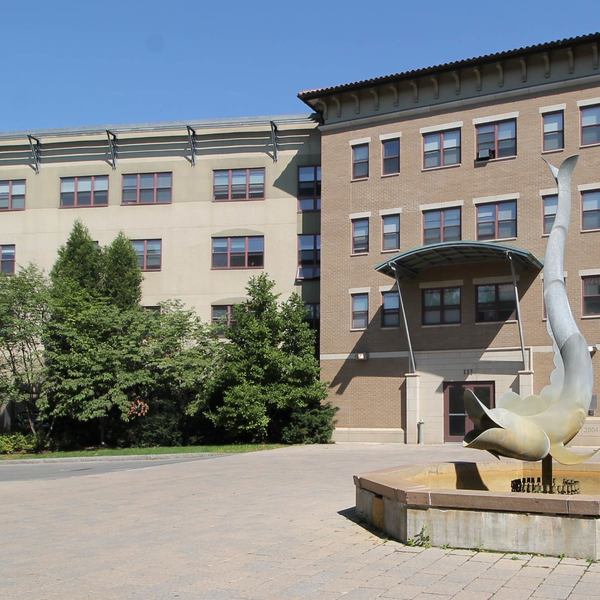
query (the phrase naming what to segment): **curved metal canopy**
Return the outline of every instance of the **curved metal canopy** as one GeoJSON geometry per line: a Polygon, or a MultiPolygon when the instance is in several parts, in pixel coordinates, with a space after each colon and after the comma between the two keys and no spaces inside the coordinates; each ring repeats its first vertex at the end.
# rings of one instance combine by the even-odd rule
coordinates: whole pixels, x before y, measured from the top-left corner
{"type": "Polygon", "coordinates": [[[397,255],[376,266],[374,269],[390,277],[396,277],[394,269],[396,269],[400,278],[415,278],[421,271],[431,268],[448,265],[480,263],[494,261],[507,260],[510,256],[519,267],[537,271],[541,270],[543,266],[542,262],[529,251],[496,243],[472,241],[459,241],[455,242],[445,242],[418,247],[397,255]]]}

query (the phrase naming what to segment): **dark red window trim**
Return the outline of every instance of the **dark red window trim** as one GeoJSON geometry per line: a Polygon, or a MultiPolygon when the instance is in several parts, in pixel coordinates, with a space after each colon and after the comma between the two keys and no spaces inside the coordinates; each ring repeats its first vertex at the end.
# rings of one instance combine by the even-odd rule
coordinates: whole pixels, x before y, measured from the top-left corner
{"type": "Polygon", "coordinates": [[[8,194],[8,206],[5,208],[0,207],[0,212],[16,211],[25,210],[26,196],[26,179],[15,179],[13,180],[0,180],[0,184],[8,184],[9,189],[8,194]],[[23,195],[23,208],[13,208],[13,185],[16,183],[22,183],[25,187],[25,192],[23,195]]]}
{"type": "Polygon", "coordinates": [[[516,299],[511,300],[514,304],[511,313],[504,319],[502,319],[500,313],[507,310],[507,309],[503,307],[499,297],[499,286],[507,286],[514,287],[509,283],[492,283],[488,284],[475,285],[475,322],[501,322],[507,320],[515,319],[516,307],[516,299]],[[493,287],[495,288],[494,295],[494,301],[489,303],[480,303],[478,292],[480,287],[493,287]],[[478,318],[479,310],[491,310],[495,311],[494,318],[487,320],[478,318]],[[481,305],[487,307],[486,309],[480,309],[481,305]]]}
{"type": "Polygon", "coordinates": [[[211,324],[219,326],[225,326],[229,327],[234,321],[234,316],[233,311],[234,305],[230,304],[222,305],[218,305],[214,304],[216,305],[211,305],[211,324]],[[225,308],[227,314],[223,317],[216,317],[213,310],[217,308],[225,308]]]}
{"type": "Polygon", "coordinates": [[[597,145],[600,141],[600,124],[588,125],[584,126],[583,123],[584,111],[594,109],[600,110],[600,104],[591,105],[585,106],[580,107],[580,146],[588,146],[597,145]],[[585,130],[591,130],[595,132],[595,137],[598,138],[593,141],[589,142],[584,142],[584,134],[585,130]]]}
{"type": "Polygon", "coordinates": [[[381,215],[381,228],[382,240],[382,251],[387,252],[387,251],[398,250],[400,247],[400,232],[401,220],[400,213],[395,213],[391,214],[381,215]],[[386,234],[385,229],[385,223],[386,219],[392,219],[392,218],[396,221],[398,226],[396,231],[386,234]],[[395,243],[392,247],[386,248],[386,235],[391,237],[393,234],[395,243]]]}
{"type": "MultiPolygon", "coordinates": [[[[127,206],[134,205],[168,204],[172,203],[172,191],[173,181],[172,172],[155,172],[153,173],[124,173],[122,176],[122,204],[127,206]],[[154,179],[153,188],[153,202],[141,202],[140,198],[141,192],[141,177],[145,175],[153,175],[154,179]],[[124,196],[125,190],[124,185],[125,177],[137,176],[136,193],[136,202],[125,201],[124,196]],[[158,177],[161,175],[170,175],[170,186],[158,188],[158,177]],[[158,200],[158,189],[170,189],[169,200],[158,200]]],[[[147,190],[151,188],[143,188],[147,190]]]]}
{"type": "Polygon", "coordinates": [[[213,201],[218,202],[229,202],[242,201],[265,200],[265,167],[257,167],[255,168],[245,168],[223,169],[218,169],[213,171],[213,201]],[[246,187],[245,192],[245,196],[241,198],[233,198],[233,173],[236,171],[245,171],[245,183],[246,187]],[[216,179],[217,173],[228,173],[228,183],[227,198],[216,198],[216,179]],[[262,189],[260,195],[250,195],[250,177],[252,172],[260,172],[262,175],[262,189]]]}
{"type": "Polygon", "coordinates": [[[161,271],[162,267],[162,240],[155,238],[153,239],[136,239],[131,241],[135,248],[135,243],[143,243],[143,253],[139,253],[136,251],[138,258],[142,258],[140,269],[144,272],[152,272],[161,271]],[[148,242],[156,242],[158,241],[160,245],[160,261],[158,266],[148,267],[148,242]]]}
{"type": "Polygon", "coordinates": [[[596,294],[585,294],[585,288],[586,280],[595,279],[600,279],[600,276],[596,275],[590,275],[586,276],[582,276],[582,316],[600,316],[600,312],[586,312],[586,299],[590,298],[594,298],[600,300],[600,295],[596,294]]]}
{"type": "Polygon", "coordinates": [[[369,217],[363,217],[359,218],[353,219],[351,221],[352,245],[351,249],[353,254],[365,254],[369,252],[370,225],[370,221],[369,217]],[[367,232],[365,236],[358,236],[356,233],[356,225],[359,223],[363,223],[366,222],[367,226],[367,232]],[[360,247],[359,242],[364,237],[364,247],[360,247]]]}
{"type": "Polygon", "coordinates": [[[493,126],[494,128],[494,140],[493,155],[492,159],[509,158],[517,156],[517,121],[514,117],[510,119],[503,119],[499,121],[483,123],[476,125],[476,158],[480,149],[480,145],[485,145],[487,148],[487,143],[481,142],[479,138],[481,128],[493,126]],[[514,123],[514,138],[504,138],[503,141],[509,140],[513,140],[514,144],[514,154],[499,156],[499,137],[498,132],[500,124],[511,122],[514,123]]]}
{"type": "Polygon", "coordinates": [[[367,329],[368,325],[369,315],[369,293],[357,293],[355,294],[351,294],[351,328],[360,330],[367,329]],[[365,297],[367,301],[367,307],[365,311],[355,309],[355,300],[365,297]],[[355,323],[360,320],[364,320],[365,324],[364,327],[355,323]]]}
{"type": "Polygon", "coordinates": [[[558,110],[556,111],[546,112],[542,114],[542,151],[547,152],[556,151],[564,149],[564,110],[558,110]],[[546,117],[552,116],[555,115],[561,115],[561,129],[556,132],[550,132],[546,133],[544,129],[546,117]],[[546,148],[546,144],[547,138],[550,138],[553,133],[560,133],[560,146],[556,148],[546,148]]]}
{"type": "MultiPolygon", "coordinates": [[[[212,238],[211,259],[211,268],[215,270],[257,269],[264,269],[264,236],[217,236],[212,238]],[[232,239],[245,239],[244,262],[244,266],[231,266],[232,246],[232,239]],[[226,254],[227,258],[227,266],[215,266],[215,261],[214,242],[217,240],[227,240],[227,250],[226,254]],[[249,250],[249,243],[250,239],[261,239],[263,243],[260,257],[261,265],[249,265],[251,256],[249,250]]],[[[224,253],[215,253],[219,255],[224,253]]]]}
{"type": "Polygon", "coordinates": [[[369,162],[370,154],[369,143],[362,143],[360,144],[352,145],[352,180],[367,179],[369,176],[369,162]],[[357,160],[356,157],[356,151],[362,148],[367,148],[367,155],[365,159],[357,160]],[[357,174],[358,167],[366,164],[366,172],[362,174],[357,174]]]}
{"type": "Polygon", "coordinates": [[[476,223],[477,231],[477,240],[508,239],[517,237],[517,221],[518,217],[517,208],[517,200],[506,200],[502,201],[478,204],[477,207],[476,223]],[[487,237],[481,237],[479,231],[479,208],[493,206],[495,207],[494,224],[494,237],[491,238],[487,237]],[[499,214],[501,205],[510,204],[514,204],[515,210],[514,209],[515,219],[507,219],[499,220],[499,214]],[[513,235],[500,237],[499,231],[501,223],[508,223],[513,221],[514,225],[513,235]]]}
{"type": "MultiPolygon", "coordinates": [[[[440,209],[423,210],[422,227],[423,245],[434,243],[439,243],[447,241],[460,241],[462,238],[462,207],[457,206],[440,209]],[[455,211],[458,210],[459,216],[459,221],[458,225],[459,231],[458,240],[447,240],[445,220],[447,211],[455,211]],[[439,227],[433,227],[425,228],[425,214],[440,212],[440,223],[439,227]],[[437,230],[438,228],[440,232],[440,242],[427,242],[425,234],[427,230],[437,230]]],[[[451,227],[455,227],[453,224],[451,227]]]]}
{"type": "Polygon", "coordinates": [[[448,287],[430,288],[426,288],[422,289],[421,298],[421,303],[422,325],[426,325],[459,324],[462,322],[462,290],[460,286],[446,286],[448,287]],[[459,304],[445,304],[444,292],[449,289],[458,289],[459,293],[459,304]],[[426,292],[437,291],[440,295],[440,305],[427,307],[425,304],[425,300],[426,292]],[[445,310],[454,310],[458,309],[459,313],[459,317],[458,321],[445,320],[445,310]],[[433,312],[438,310],[440,313],[440,320],[435,322],[427,322],[425,316],[427,312],[433,312]]]}
{"type": "Polygon", "coordinates": [[[460,165],[462,158],[462,136],[461,127],[426,133],[423,134],[423,169],[434,169],[446,166],[460,165]],[[458,145],[447,148],[444,147],[445,134],[458,132],[458,145]],[[437,136],[438,140],[439,150],[425,151],[425,143],[427,137],[432,137],[437,136]],[[450,150],[458,148],[458,159],[454,162],[447,162],[446,157],[446,151],[450,150]],[[439,162],[437,165],[427,166],[426,161],[427,156],[433,154],[439,154],[439,162]]]}
{"type": "Polygon", "coordinates": [[[381,327],[398,327],[400,324],[400,310],[398,293],[395,291],[389,291],[381,292],[382,299],[381,320],[381,327]],[[385,308],[385,297],[394,297],[398,302],[398,306],[395,308],[385,308]],[[390,318],[392,322],[389,322],[390,318]]]}
{"type": "Polygon", "coordinates": [[[99,175],[97,176],[84,176],[62,177],[60,179],[60,208],[78,208],[101,207],[108,206],[108,175],[99,175]],[[90,205],[79,205],[78,200],[78,195],[79,193],[78,186],[80,178],[87,178],[91,179],[90,201],[90,205]],[[100,178],[105,178],[107,182],[107,189],[102,191],[107,191],[106,203],[95,203],[95,181],[100,178]],[[63,205],[63,193],[69,193],[61,191],[63,182],[68,180],[73,180],[74,184],[74,204],[71,206],[67,205],[63,205]]]}
{"type": "Polygon", "coordinates": [[[394,175],[400,173],[400,137],[394,137],[381,140],[382,161],[382,175],[385,176],[390,175],[394,175]],[[398,153],[388,156],[385,155],[386,145],[390,144],[393,143],[397,143],[398,149],[398,153]],[[386,164],[393,162],[393,169],[389,171],[386,170],[386,164]]]}
{"type": "Polygon", "coordinates": [[[596,227],[586,227],[585,224],[586,219],[586,215],[596,215],[596,216],[600,213],[600,209],[591,209],[585,210],[584,206],[585,204],[585,199],[587,194],[600,194],[600,190],[596,189],[597,190],[587,190],[581,191],[581,231],[593,231],[599,229],[596,227]]]}

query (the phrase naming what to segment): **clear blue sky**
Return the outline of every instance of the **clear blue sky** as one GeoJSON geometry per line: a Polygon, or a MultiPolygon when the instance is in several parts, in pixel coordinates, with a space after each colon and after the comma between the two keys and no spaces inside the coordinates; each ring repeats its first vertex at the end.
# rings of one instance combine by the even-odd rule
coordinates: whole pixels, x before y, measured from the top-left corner
{"type": "Polygon", "coordinates": [[[0,82],[0,131],[26,130],[94,124],[128,123],[301,112],[309,110],[295,96],[301,90],[337,84],[600,30],[600,12],[597,0],[503,0],[499,2],[448,0],[411,1],[397,0],[292,1],[250,0],[0,0],[0,82]]]}

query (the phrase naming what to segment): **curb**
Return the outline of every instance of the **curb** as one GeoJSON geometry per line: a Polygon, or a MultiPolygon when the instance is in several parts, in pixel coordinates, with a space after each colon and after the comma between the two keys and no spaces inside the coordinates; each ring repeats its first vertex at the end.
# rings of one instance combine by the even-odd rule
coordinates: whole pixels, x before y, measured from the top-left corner
{"type": "Polygon", "coordinates": [[[83,457],[65,457],[47,458],[25,459],[6,459],[0,460],[0,468],[3,466],[11,466],[27,464],[54,463],[67,463],[100,462],[152,461],[157,461],[177,459],[192,460],[202,458],[220,458],[239,454],[237,453],[205,453],[200,452],[196,453],[158,454],[138,455],[95,456],[83,457]]]}

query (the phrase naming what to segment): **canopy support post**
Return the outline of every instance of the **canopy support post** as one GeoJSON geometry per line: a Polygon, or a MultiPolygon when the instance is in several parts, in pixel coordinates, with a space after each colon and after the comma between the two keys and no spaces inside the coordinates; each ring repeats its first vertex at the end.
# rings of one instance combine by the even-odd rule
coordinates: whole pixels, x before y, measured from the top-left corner
{"type": "Polygon", "coordinates": [[[416,366],[414,354],[412,346],[406,313],[401,291],[400,277],[397,269],[394,265],[390,265],[394,273],[397,285],[397,291],[399,299],[399,304],[402,315],[409,351],[409,373],[416,373],[416,366]]]}
{"type": "Polygon", "coordinates": [[[526,360],[526,356],[524,340],[524,336],[521,317],[520,305],[520,301],[515,270],[514,263],[511,253],[507,252],[506,254],[511,268],[512,283],[514,288],[516,311],[519,333],[523,365],[523,370],[528,370],[528,365],[526,360]]]}

